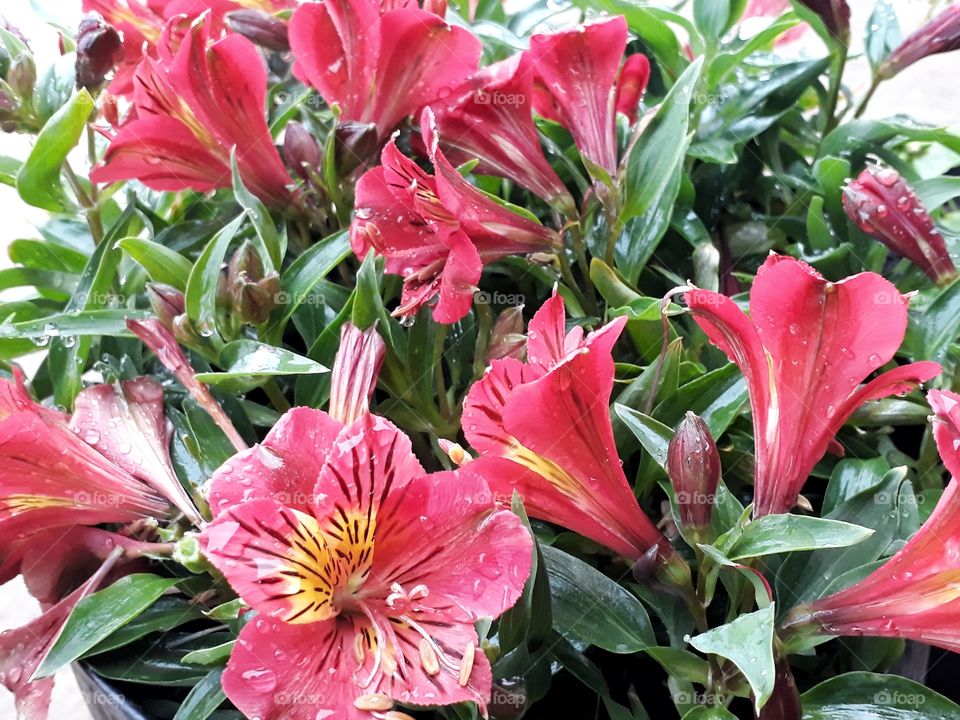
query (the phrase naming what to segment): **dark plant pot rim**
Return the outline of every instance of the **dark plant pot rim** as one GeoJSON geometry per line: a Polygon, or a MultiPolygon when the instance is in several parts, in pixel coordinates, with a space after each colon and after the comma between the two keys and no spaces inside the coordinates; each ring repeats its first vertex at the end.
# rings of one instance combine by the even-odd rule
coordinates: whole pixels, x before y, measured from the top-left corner
{"type": "Polygon", "coordinates": [[[130,700],[109,681],[97,675],[81,663],[74,663],[72,667],[80,689],[81,694],[94,720],[152,720],[144,714],[137,704],[130,700]]]}

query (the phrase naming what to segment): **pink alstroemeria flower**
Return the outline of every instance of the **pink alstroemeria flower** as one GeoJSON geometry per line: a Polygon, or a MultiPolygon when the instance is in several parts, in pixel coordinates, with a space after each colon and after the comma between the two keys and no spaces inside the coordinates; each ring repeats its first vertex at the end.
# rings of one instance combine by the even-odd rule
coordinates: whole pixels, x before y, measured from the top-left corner
{"type": "Polygon", "coordinates": [[[331,388],[329,408],[329,414],[344,424],[349,424],[368,411],[370,400],[374,392],[379,372],[386,354],[386,346],[376,329],[375,325],[362,331],[350,322],[346,322],[341,329],[341,341],[331,373],[331,388]]]}
{"type": "Polygon", "coordinates": [[[904,69],[923,59],[932,55],[960,50],[960,5],[952,4],[944,9],[935,17],[905,39],[878,68],[878,77],[891,78],[904,69]]]}
{"type": "Polygon", "coordinates": [[[119,384],[90,386],[79,393],[72,418],[39,405],[30,398],[18,373],[14,382],[0,381],[0,540],[0,568],[6,563],[5,554],[12,542],[51,528],[66,528],[77,524],[90,526],[106,523],[126,523],[145,517],[168,517],[171,503],[197,526],[204,521],[174,472],[169,453],[170,428],[164,415],[162,387],[151,378],[139,377],[119,384]]]}
{"type": "Polygon", "coordinates": [[[481,69],[440,100],[432,104],[441,145],[453,162],[459,165],[472,159],[479,160],[476,172],[509,178],[538,195],[565,215],[572,216],[576,211],[574,200],[545,157],[532,115],[533,99],[533,83],[532,60],[528,53],[519,53],[505,60],[481,69]]]}
{"type": "Polygon", "coordinates": [[[189,189],[204,192],[231,185],[230,153],[235,148],[239,172],[248,189],[276,210],[289,207],[296,199],[288,187],[292,182],[270,135],[265,112],[266,68],[261,54],[250,41],[237,34],[223,35],[212,17],[201,18],[185,29],[186,18],[180,15],[169,22],[156,48],[157,58],[145,57],[138,67],[135,78],[136,117],[123,124],[109,145],[102,162],[91,172],[93,182],[106,183],[136,179],[157,190],[178,191],[189,189]]]}
{"type": "Polygon", "coordinates": [[[423,114],[422,125],[425,143],[434,163],[435,175],[428,175],[412,160],[401,153],[393,140],[383,148],[381,165],[366,172],[357,183],[355,217],[351,226],[351,246],[358,257],[364,257],[371,249],[386,257],[386,271],[404,276],[401,304],[394,315],[410,316],[434,297],[439,297],[432,316],[437,322],[450,324],[467,315],[484,265],[514,254],[556,251],[559,242],[555,232],[498,204],[464,179],[439,148],[432,120],[432,112],[428,107],[423,114]]]}
{"type": "Polygon", "coordinates": [[[413,455],[409,439],[388,421],[366,413],[347,426],[321,411],[298,407],[285,414],[261,444],[235,456],[213,475],[210,499],[216,518],[200,535],[207,556],[258,615],[242,629],[222,680],[227,697],[246,715],[267,720],[311,720],[325,716],[354,720],[383,718],[395,703],[417,706],[473,701],[485,708],[492,682],[490,665],[477,643],[474,622],[483,617],[497,617],[516,602],[531,567],[532,540],[514,514],[494,509],[491,491],[478,478],[448,472],[427,474],[413,455]]]}
{"type": "Polygon", "coordinates": [[[960,395],[946,391],[931,391],[927,397],[935,412],[934,435],[941,458],[952,478],[929,519],[901,550],[866,578],[843,590],[792,611],[785,623],[789,626],[816,625],[825,633],[833,635],[900,637],[930,644],[960,653],[960,571],[956,559],[960,546],[960,408],[960,395]]]}
{"type": "Polygon", "coordinates": [[[753,417],[756,451],[754,515],[787,512],[796,502],[805,481],[850,415],[865,402],[908,391],[941,372],[939,364],[921,361],[893,369],[860,386],[861,382],[892,359],[903,339],[907,323],[907,301],[891,283],[877,274],[865,272],[834,283],[828,281],[809,265],[789,257],[771,254],[758,272],[750,294],[750,318],[730,298],[715,292],[697,289],[685,292],[685,300],[694,318],[713,343],[738,365],[747,380],[753,417]]]}
{"type": "Polygon", "coordinates": [[[461,467],[461,474],[481,476],[500,497],[509,497],[517,490],[531,516],[564,526],[634,561],[642,560],[653,546],[659,548],[658,576],[680,587],[690,580],[688,571],[668,542],[642,510],[625,475],[615,445],[609,410],[615,371],[611,351],[627,319],[622,317],[585,336],[579,326],[566,333],[564,300],[556,294],[533,316],[528,328],[527,364],[510,357],[494,361],[485,376],[471,388],[466,398],[462,422],[466,438],[481,456],[461,467]]]}
{"type": "Polygon", "coordinates": [[[296,6],[296,0],[83,0],[83,12],[97,12],[110,24],[123,34],[124,57],[109,87],[112,93],[123,96],[133,95],[134,86],[134,74],[141,60],[146,56],[155,55],[154,50],[162,35],[167,21],[181,14],[192,20],[209,11],[219,21],[230,11],[247,8],[273,13],[296,6]]]}
{"type": "MultiPolygon", "coordinates": [[[[532,36],[529,52],[537,77],[534,96],[534,107],[538,114],[561,124],[569,130],[589,169],[593,166],[599,168],[610,178],[617,176],[618,154],[615,121],[617,83],[627,42],[627,23],[622,15],[609,20],[547,35],[532,36]]],[[[627,67],[626,85],[635,84],[643,70],[635,61],[627,67]]]]}
{"type": "Polygon", "coordinates": [[[295,60],[294,73],[299,79],[317,89],[327,103],[340,105],[342,120],[376,124],[380,140],[385,140],[401,121],[438,97],[442,90],[450,88],[477,69],[481,52],[481,42],[464,28],[450,26],[434,13],[412,7],[382,8],[379,0],[325,0],[303,4],[291,18],[289,38],[295,60]]]}

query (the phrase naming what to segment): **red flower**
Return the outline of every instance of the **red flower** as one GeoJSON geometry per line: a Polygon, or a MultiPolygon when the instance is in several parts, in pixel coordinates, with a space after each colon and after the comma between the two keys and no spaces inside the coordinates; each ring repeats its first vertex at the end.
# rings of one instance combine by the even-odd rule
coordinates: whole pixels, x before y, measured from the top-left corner
{"type": "Polygon", "coordinates": [[[409,438],[387,421],[367,413],[347,426],[321,411],[298,407],[285,414],[260,445],[238,454],[213,475],[210,500],[217,517],[200,535],[206,554],[258,616],[243,627],[223,677],[224,691],[244,714],[266,720],[308,720],[333,716],[347,720],[380,717],[394,705],[442,705],[472,700],[484,708],[492,685],[490,665],[477,643],[474,621],[500,615],[517,600],[530,569],[532,540],[513,513],[494,510],[489,489],[474,476],[456,477],[450,472],[426,474],[411,451],[409,438]]]}
{"type": "Polygon", "coordinates": [[[926,273],[934,282],[945,283],[956,277],[957,271],[950,257],[943,238],[936,229],[928,213],[906,181],[894,169],[870,167],[864,170],[856,180],[849,183],[844,189],[843,202],[847,214],[862,230],[883,243],[894,252],[909,259],[926,273]]]}
{"type": "Polygon", "coordinates": [[[908,37],[895,49],[881,65],[877,72],[880,77],[888,78],[892,77],[907,67],[928,56],[960,49],[960,5],[954,4],[946,8],[937,16],[908,37]]]}
{"type": "Polygon", "coordinates": [[[397,149],[395,142],[388,143],[382,153],[382,164],[364,174],[357,183],[355,217],[351,227],[351,245],[358,257],[363,257],[372,249],[387,258],[386,271],[405,277],[401,305],[393,314],[409,317],[434,297],[440,297],[432,315],[437,322],[452,323],[461,319],[469,310],[483,265],[513,254],[555,250],[558,242],[556,234],[539,224],[500,205],[466,181],[438,148],[430,110],[426,109],[422,122],[425,144],[430,149],[436,175],[429,175],[397,149]]]}
{"type": "Polygon", "coordinates": [[[892,359],[903,339],[907,323],[907,302],[891,283],[875,273],[862,273],[832,284],[804,262],[772,254],[757,274],[751,293],[749,319],[732,300],[718,293],[696,289],[685,293],[687,306],[712,343],[721,349],[743,372],[749,388],[756,444],[755,516],[786,512],[793,506],[808,475],[833,441],[837,431],[855,410],[867,401],[906,391],[939,373],[941,366],[931,362],[914,363],[886,372],[860,387],[862,381],[892,359]]]}
{"type": "Polygon", "coordinates": [[[245,185],[275,209],[287,207],[295,198],[287,186],[292,183],[269,132],[265,115],[266,71],[261,54],[251,42],[236,34],[221,36],[210,16],[188,28],[179,44],[176,37],[182,30],[183,17],[170,20],[157,47],[158,59],[145,57],[137,69],[135,80],[136,117],[122,126],[112,141],[101,164],[92,171],[92,181],[102,183],[136,179],[157,190],[176,191],[192,189],[202,192],[231,185],[230,152],[236,147],[237,163],[245,185]]]}
{"type": "Polygon", "coordinates": [[[538,132],[532,118],[533,90],[532,60],[528,54],[522,53],[480,70],[456,88],[444,99],[432,104],[441,144],[456,165],[475,158],[479,161],[476,172],[506,177],[537,194],[564,214],[570,215],[576,212],[573,198],[544,156],[538,132]]]}
{"type": "Polygon", "coordinates": [[[568,129],[586,162],[601,169],[610,177],[615,176],[618,164],[615,120],[616,84],[627,42],[627,23],[623,16],[617,16],[610,20],[548,35],[536,35],[531,38],[530,54],[537,77],[537,91],[534,96],[535,110],[542,116],[556,121],[568,129]]]}
{"type": "Polygon", "coordinates": [[[428,11],[406,7],[381,11],[379,0],[325,0],[300,6],[291,20],[289,38],[295,59],[294,72],[298,78],[316,88],[327,103],[340,105],[341,119],[375,124],[382,140],[401,122],[477,69],[482,45],[468,30],[448,25],[442,18],[428,11]]]}
{"type": "Polygon", "coordinates": [[[257,9],[272,13],[295,6],[297,0],[83,0],[83,12],[97,12],[123,34],[124,58],[110,85],[110,92],[119,95],[131,95],[134,89],[134,73],[144,56],[155,56],[155,48],[160,39],[168,20],[182,14],[192,20],[209,11],[218,20],[222,19],[228,12],[243,8],[257,9]]]}
{"type": "Polygon", "coordinates": [[[461,475],[483,477],[497,495],[509,497],[517,490],[531,516],[567,527],[635,561],[643,558],[651,547],[660,548],[661,570],[671,582],[682,584],[686,568],[638,504],[618,458],[608,408],[615,374],[611,351],[626,321],[621,317],[585,337],[580,326],[565,334],[564,300],[555,294],[536,314],[529,324],[526,364],[510,357],[494,361],[484,378],[471,387],[464,405],[463,426],[467,439],[481,456],[460,468],[461,475]]]}
{"type": "Polygon", "coordinates": [[[811,607],[796,607],[787,621],[789,625],[816,624],[827,634],[838,635],[902,637],[930,644],[960,653],[960,574],[956,559],[960,550],[960,427],[960,395],[945,391],[930,391],[928,399],[935,412],[934,435],[942,461],[953,477],[929,519],[898,553],[863,580],[846,589],[814,602],[811,607]]]}

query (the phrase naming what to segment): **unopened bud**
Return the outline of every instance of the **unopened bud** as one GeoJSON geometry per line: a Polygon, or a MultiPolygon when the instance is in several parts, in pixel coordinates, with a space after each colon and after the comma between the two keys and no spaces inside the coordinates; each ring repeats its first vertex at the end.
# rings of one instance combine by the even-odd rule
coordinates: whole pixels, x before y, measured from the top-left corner
{"type": "Polygon", "coordinates": [[[835,38],[843,42],[849,39],[850,29],[851,10],[846,0],[800,0],[800,4],[806,7],[816,14],[835,38]]]}
{"type": "Polygon", "coordinates": [[[124,54],[123,43],[119,33],[114,27],[106,23],[99,14],[92,13],[87,15],[81,20],[77,36],[76,59],[76,81],[78,89],[96,90],[105,82],[107,77],[122,60],[124,54]]]}
{"type": "Polygon", "coordinates": [[[264,273],[264,267],[259,255],[250,242],[245,242],[237,251],[229,262],[226,281],[229,300],[231,309],[242,322],[255,325],[264,323],[276,305],[276,297],[280,289],[280,278],[276,272],[264,273]]]}
{"type": "Polygon", "coordinates": [[[890,78],[914,63],[928,56],[960,49],[960,4],[953,4],[945,9],[936,17],[904,40],[879,67],[878,74],[881,78],[890,78]]]}
{"type": "Polygon", "coordinates": [[[308,183],[319,174],[322,156],[319,145],[315,137],[300,123],[296,121],[291,121],[286,125],[283,148],[283,155],[287,163],[300,178],[308,183]]]}
{"type": "Polygon", "coordinates": [[[166,328],[173,330],[174,319],[185,312],[185,298],[183,293],[171,286],[160,283],[148,283],[146,287],[146,293],[153,313],[166,328]]]}
{"type": "Polygon", "coordinates": [[[32,55],[25,53],[13,59],[7,74],[7,82],[18,98],[27,99],[32,96],[37,78],[36,65],[32,55]]]}
{"type": "Polygon", "coordinates": [[[682,529],[700,536],[709,529],[717,489],[721,475],[721,463],[716,445],[708,427],[704,420],[692,412],[687,412],[669,443],[666,468],[675,492],[682,529]]]}
{"type": "Polygon", "coordinates": [[[523,306],[512,306],[500,313],[491,332],[490,341],[488,346],[486,360],[488,364],[493,360],[511,357],[523,360],[526,350],[526,339],[524,331],[523,306]]]}
{"type": "Polygon", "coordinates": [[[290,50],[287,24],[281,20],[263,11],[252,9],[242,9],[231,12],[226,15],[226,21],[230,29],[250,40],[255,44],[266,49],[279,52],[285,52],[290,50]]]}
{"type": "Polygon", "coordinates": [[[376,126],[372,124],[347,121],[339,124],[335,130],[335,163],[338,174],[342,176],[347,174],[370,158],[379,147],[379,139],[376,126]]]}
{"type": "Polygon", "coordinates": [[[844,188],[843,203],[847,216],[865,232],[881,242],[894,252],[909,259],[934,281],[941,284],[951,281],[958,274],[950,257],[943,237],[936,229],[928,213],[907,182],[894,169],[869,167],[844,188]]]}
{"type": "Polygon", "coordinates": [[[439,439],[438,443],[441,449],[451,460],[456,466],[461,466],[474,459],[460,444],[444,439],[439,439]]]}

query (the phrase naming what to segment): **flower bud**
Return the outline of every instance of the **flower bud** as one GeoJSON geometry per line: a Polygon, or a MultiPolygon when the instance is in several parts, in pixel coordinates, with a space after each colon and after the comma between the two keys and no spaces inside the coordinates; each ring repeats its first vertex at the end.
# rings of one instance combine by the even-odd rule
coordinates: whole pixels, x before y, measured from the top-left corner
{"type": "Polygon", "coordinates": [[[290,51],[287,23],[263,11],[252,9],[242,9],[231,12],[226,15],[226,21],[230,29],[250,40],[255,44],[268,50],[280,52],[290,51]]]}
{"type": "Polygon", "coordinates": [[[85,16],[81,21],[78,30],[76,52],[76,81],[78,89],[94,90],[99,88],[118,63],[122,61],[124,53],[123,42],[117,30],[105,22],[100,14],[92,13],[85,16]]]}
{"type": "Polygon", "coordinates": [[[32,96],[37,77],[36,66],[33,56],[28,53],[24,53],[13,59],[6,78],[9,86],[19,98],[28,99],[32,96]]]}
{"type": "Polygon", "coordinates": [[[700,537],[709,530],[716,491],[721,475],[721,463],[716,445],[708,427],[704,420],[692,412],[687,412],[669,443],[666,468],[675,492],[682,529],[700,537]]]}
{"type": "Polygon", "coordinates": [[[849,38],[851,13],[850,8],[846,0],[800,0],[800,3],[818,16],[833,36],[840,41],[846,42],[849,38]]]}
{"type": "Polygon", "coordinates": [[[339,124],[335,131],[335,161],[338,174],[344,176],[370,158],[378,148],[379,144],[377,129],[374,124],[347,121],[339,124]]]}
{"type": "Polygon", "coordinates": [[[280,279],[276,272],[264,273],[264,267],[258,254],[250,242],[245,242],[237,251],[230,260],[227,273],[227,289],[231,310],[242,322],[255,325],[264,323],[276,305],[276,296],[280,289],[280,279]]]}
{"type": "Polygon", "coordinates": [[[172,330],[174,326],[174,320],[185,312],[185,298],[182,292],[171,286],[160,283],[148,283],[146,287],[146,293],[153,313],[165,327],[172,330]]]}
{"type": "Polygon", "coordinates": [[[524,331],[523,306],[512,306],[501,312],[496,321],[492,330],[486,358],[488,364],[494,360],[509,357],[524,359],[526,348],[526,338],[524,331]]]}
{"type": "Polygon", "coordinates": [[[862,230],[881,242],[894,252],[909,259],[926,273],[933,281],[942,284],[956,278],[957,271],[948,253],[944,239],[936,229],[928,213],[905,180],[894,169],[869,167],[844,188],[843,202],[846,213],[862,230]]]}
{"type": "Polygon", "coordinates": [[[283,148],[283,155],[287,163],[300,178],[308,183],[320,173],[321,153],[319,145],[315,137],[300,123],[296,121],[291,121],[286,125],[283,148]]]}
{"type": "Polygon", "coordinates": [[[936,17],[904,40],[884,61],[878,69],[878,77],[889,79],[910,65],[928,56],[960,49],[960,4],[954,4],[944,10],[936,17]]]}

